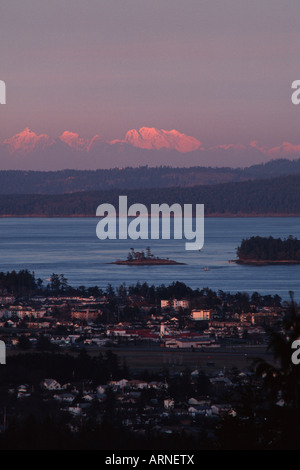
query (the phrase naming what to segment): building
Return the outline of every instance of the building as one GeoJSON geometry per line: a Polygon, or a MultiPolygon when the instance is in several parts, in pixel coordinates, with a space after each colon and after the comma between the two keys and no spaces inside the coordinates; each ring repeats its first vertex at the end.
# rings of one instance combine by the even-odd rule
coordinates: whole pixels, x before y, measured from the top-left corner
{"type": "Polygon", "coordinates": [[[190,301],[186,300],[187,299],[177,300],[175,299],[173,302],[173,307],[176,309],[180,308],[184,309],[188,309],[190,306],[190,301]]]}
{"type": "Polygon", "coordinates": [[[215,343],[214,339],[205,337],[194,337],[190,338],[175,338],[167,340],[166,339],[165,345],[166,347],[171,348],[184,349],[182,348],[200,349],[208,347],[218,347],[219,345],[215,343]]]}
{"type": "Polygon", "coordinates": [[[188,309],[190,306],[190,301],[185,299],[177,300],[178,299],[174,299],[170,300],[161,300],[161,308],[166,308],[170,307],[176,309],[182,308],[183,309],[188,309]]]}
{"type": "Polygon", "coordinates": [[[72,311],[71,318],[72,316],[72,320],[91,321],[93,321],[97,319],[100,314],[101,316],[102,312],[101,310],[96,310],[86,309],[84,310],[76,310],[72,311]]]}
{"type": "Polygon", "coordinates": [[[62,388],[61,386],[56,380],[52,379],[44,379],[40,384],[43,389],[46,390],[52,391],[57,390],[61,390],[62,388]]]}
{"type": "Polygon", "coordinates": [[[211,311],[209,310],[192,310],[191,314],[191,318],[196,321],[202,321],[204,320],[209,321],[211,318],[211,311]]]}

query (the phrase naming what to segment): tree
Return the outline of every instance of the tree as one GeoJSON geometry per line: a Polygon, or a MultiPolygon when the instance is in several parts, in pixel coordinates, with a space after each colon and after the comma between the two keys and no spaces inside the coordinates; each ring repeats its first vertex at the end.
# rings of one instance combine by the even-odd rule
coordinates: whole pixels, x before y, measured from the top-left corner
{"type": "Polygon", "coordinates": [[[60,284],[61,292],[65,292],[68,288],[69,287],[68,285],[68,281],[62,273],[60,276],[60,284]]]}
{"type": "Polygon", "coordinates": [[[273,354],[274,362],[268,362],[260,358],[255,361],[255,376],[246,384],[241,384],[238,395],[239,398],[236,405],[238,416],[233,418],[228,416],[223,419],[217,432],[219,446],[223,449],[245,450],[249,449],[270,450],[299,450],[300,414],[300,365],[293,364],[291,356],[294,351],[292,347],[293,342],[300,337],[300,315],[292,293],[290,293],[291,297],[287,311],[277,326],[268,330],[269,337],[268,348],[273,354]]]}
{"type": "Polygon", "coordinates": [[[276,401],[280,398],[284,401],[284,406],[293,410],[298,414],[300,411],[300,366],[293,363],[291,357],[293,352],[292,345],[294,341],[300,339],[300,316],[292,292],[290,294],[291,299],[288,310],[282,320],[281,329],[268,329],[269,341],[268,350],[272,351],[276,364],[274,365],[262,360],[258,360],[256,366],[256,374],[264,378],[264,385],[269,394],[270,398],[276,401]]]}
{"type": "Polygon", "coordinates": [[[31,349],[32,345],[30,341],[27,336],[23,335],[21,335],[19,339],[18,346],[19,349],[23,350],[27,350],[31,349]]]}
{"type": "Polygon", "coordinates": [[[37,342],[36,348],[40,351],[51,351],[55,349],[56,349],[56,347],[55,345],[51,343],[50,339],[46,336],[44,335],[40,335],[37,342]]]}
{"type": "Polygon", "coordinates": [[[55,292],[56,294],[59,293],[61,285],[61,281],[59,275],[54,273],[51,275],[50,282],[51,290],[55,292]]]}
{"type": "Polygon", "coordinates": [[[106,291],[106,295],[107,293],[108,298],[114,298],[115,294],[115,291],[112,285],[109,283],[107,286],[106,291]]]}

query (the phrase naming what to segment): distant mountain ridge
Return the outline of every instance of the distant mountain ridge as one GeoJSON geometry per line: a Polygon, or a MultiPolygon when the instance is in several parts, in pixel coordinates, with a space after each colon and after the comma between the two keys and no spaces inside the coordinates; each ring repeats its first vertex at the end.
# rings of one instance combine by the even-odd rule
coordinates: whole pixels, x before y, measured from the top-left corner
{"type": "Polygon", "coordinates": [[[201,167],[182,168],[162,167],[145,167],[103,170],[66,170],[50,172],[36,171],[0,171],[0,194],[59,194],[90,191],[116,189],[120,190],[154,188],[181,187],[188,187],[200,185],[210,185],[239,182],[255,179],[267,179],[282,176],[300,174],[300,159],[294,160],[277,159],[264,164],[252,166],[244,169],[201,167]]]}
{"type": "Polygon", "coordinates": [[[83,150],[89,152],[97,145],[105,143],[112,145],[121,144],[128,144],[138,148],[152,150],[158,150],[164,148],[171,150],[177,150],[178,152],[185,153],[195,150],[201,147],[202,143],[194,137],[189,136],[174,129],[169,131],[162,129],[143,127],[138,130],[134,129],[127,132],[124,139],[120,140],[116,139],[111,141],[104,142],[97,133],[92,139],[81,138],[76,132],[64,131],[57,139],[53,139],[49,136],[45,134],[38,135],[28,127],[19,133],[2,141],[2,146],[8,149],[10,153],[18,152],[27,153],[32,152],[50,147],[56,143],[63,142],[70,147],[80,151],[83,150]]]}
{"type": "Polygon", "coordinates": [[[27,127],[22,131],[11,137],[0,140],[0,168],[4,170],[47,171],[55,171],[69,169],[88,170],[135,167],[148,165],[149,167],[164,166],[178,167],[182,168],[200,166],[206,167],[211,166],[220,167],[245,168],[250,165],[265,163],[275,158],[295,159],[300,157],[300,145],[285,142],[275,147],[268,147],[253,141],[247,144],[236,143],[211,146],[205,146],[203,142],[189,135],[174,129],[167,130],[143,126],[139,130],[131,129],[126,133],[124,139],[116,139],[106,142],[98,133],[90,138],[85,138],[74,132],[66,130],[58,137],[53,138],[44,133],[38,134],[27,127]]]}
{"type": "MultiPolygon", "coordinates": [[[[145,204],[150,212],[150,204],[172,203],[187,204],[205,204],[205,216],[237,217],[244,216],[300,216],[300,174],[291,176],[283,176],[278,178],[221,184],[184,187],[156,188],[155,192],[152,188],[126,190],[128,205],[139,203],[145,204]]],[[[22,217],[30,216],[47,217],[72,217],[85,216],[94,217],[99,203],[112,203],[117,210],[119,202],[120,190],[115,188],[110,190],[94,191],[52,195],[38,194],[0,195],[0,216],[5,217],[13,216],[22,217]]]]}

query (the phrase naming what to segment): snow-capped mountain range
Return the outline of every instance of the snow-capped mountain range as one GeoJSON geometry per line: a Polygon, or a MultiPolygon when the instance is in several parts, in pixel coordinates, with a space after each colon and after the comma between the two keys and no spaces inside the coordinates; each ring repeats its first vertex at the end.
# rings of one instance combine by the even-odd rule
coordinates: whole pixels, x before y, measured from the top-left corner
{"type": "Polygon", "coordinates": [[[147,165],[152,166],[162,166],[187,167],[193,166],[244,167],[282,157],[291,159],[299,157],[300,151],[300,146],[285,142],[280,146],[272,148],[261,146],[254,140],[247,145],[239,144],[227,144],[206,148],[202,142],[195,138],[173,129],[169,131],[162,129],[143,127],[138,130],[134,129],[128,131],[122,140],[105,141],[98,134],[89,139],[81,137],[76,133],[69,131],[64,131],[58,138],[52,138],[46,134],[38,134],[28,128],[13,136],[0,141],[0,169],[39,170],[82,169],[92,169],[147,165]]]}

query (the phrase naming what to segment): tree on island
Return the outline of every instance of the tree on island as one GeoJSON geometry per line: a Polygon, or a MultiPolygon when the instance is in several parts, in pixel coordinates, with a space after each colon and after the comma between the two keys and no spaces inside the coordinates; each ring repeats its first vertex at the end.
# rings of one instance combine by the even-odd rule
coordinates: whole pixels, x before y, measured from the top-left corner
{"type": "Polygon", "coordinates": [[[243,239],[240,246],[237,247],[237,255],[240,260],[253,260],[262,261],[266,260],[273,261],[280,261],[284,260],[289,261],[300,261],[300,240],[290,235],[287,239],[275,238],[271,236],[267,237],[253,236],[247,239],[243,239]]]}

